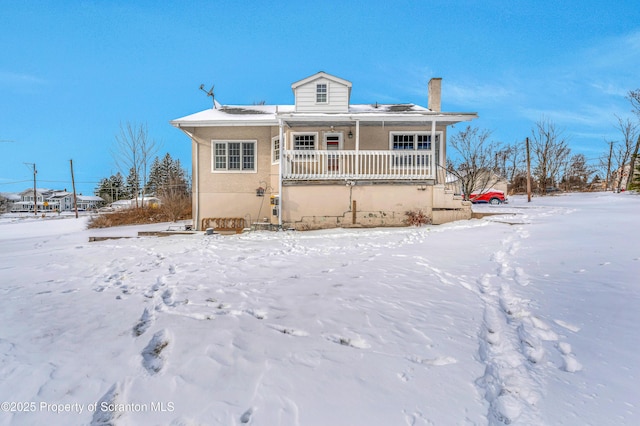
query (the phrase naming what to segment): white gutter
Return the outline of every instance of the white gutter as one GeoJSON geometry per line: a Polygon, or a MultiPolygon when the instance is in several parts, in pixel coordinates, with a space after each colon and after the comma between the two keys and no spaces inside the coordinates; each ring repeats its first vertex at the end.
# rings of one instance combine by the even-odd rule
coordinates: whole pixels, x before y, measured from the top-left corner
{"type": "Polygon", "coordinates": [[[295,122],[317,121],[318,122],[345,121],[354,121],[358,120],[368,122],[378,121],[393,122],[422,122],[426,121],[447,122],[453,122],[470,121],[479,117],[476,113],[444,113],[422,112],[416,112],[412,114],[400,114],[366,113],[331,114],[283,113],[279,114],[280,118],[286,121],[295,122]]]}
{"type": "Polygon", "coordinates": [[[189,127],[236,127],[240,126],[244,127],[249,126],[273,126],[278,124],[277,120],[273,119],[266,120],[248,120],[244,121],[238,120],[196,120],[192,121],[184,120],[178,120],[170,122],[174,127],[188,126],[189,127]]]}

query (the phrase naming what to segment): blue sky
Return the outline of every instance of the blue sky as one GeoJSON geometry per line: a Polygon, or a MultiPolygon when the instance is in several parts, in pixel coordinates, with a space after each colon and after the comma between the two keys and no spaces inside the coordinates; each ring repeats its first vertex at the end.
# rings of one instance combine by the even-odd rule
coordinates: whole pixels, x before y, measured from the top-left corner
{"type": "Polygon", "coordinates": [[[290,84],[321,70],[353,82],[352,103],[403,102],[427,105],[427,81],[432,77],[443,77],[442,104],[443,111],[478,112],[480,118],[472,124],[493,131],[493,139],[509,143],[523,140],[542,116],[552,120],[569,139],[571,148],[593,160],[607,150],[606,140],[620,139],[615,116],[632,117],[625,93],[640,86],[640,6],[637,1],[387,1],[328,1],[266,2],[220,1],[0,1],[0,192],[20,191],[32,186],[31,162],[38,166],[38,187],[71,189],[69,159],[73,159],[78,192],[90,195],[100,179],[118,171],[112,156],[120,123],[147,123],[150,138],[160,145],[160,154],[167,152],[190,168],[190,141],[168,121],[211,107],[211,101],[198,87],[215,85],[216,99],[223,104],[294,103],[290,84]]]}

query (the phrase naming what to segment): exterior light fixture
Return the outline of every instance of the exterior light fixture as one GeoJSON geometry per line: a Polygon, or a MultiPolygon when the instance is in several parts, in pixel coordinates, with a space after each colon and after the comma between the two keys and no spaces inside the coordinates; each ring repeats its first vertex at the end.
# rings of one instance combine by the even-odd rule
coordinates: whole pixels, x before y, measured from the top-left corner
{"type": "Polygon", "coordinates": [[[348,136],[349,139],[352,139],[353,138],[353,134],[352,131],[349,131],[348,136]]]}
{"type": "Polygon", "coordinates": [[[256,196],[261,197],[263,197],[265,192],[265,189],[261,187],[260,187],[256,189],[256,196]]]}

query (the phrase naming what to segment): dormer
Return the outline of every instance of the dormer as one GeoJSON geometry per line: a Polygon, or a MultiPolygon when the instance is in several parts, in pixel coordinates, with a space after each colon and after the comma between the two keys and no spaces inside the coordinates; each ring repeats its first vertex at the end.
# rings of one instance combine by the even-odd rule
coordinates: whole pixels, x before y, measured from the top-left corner
{"type": "Polygon", "coordinates": [[[352,83],[348,81],[323,72],[318,73],[292,84],[295,100],[295,112],[337,113],[349,112],[350,95],[352,83]]]}

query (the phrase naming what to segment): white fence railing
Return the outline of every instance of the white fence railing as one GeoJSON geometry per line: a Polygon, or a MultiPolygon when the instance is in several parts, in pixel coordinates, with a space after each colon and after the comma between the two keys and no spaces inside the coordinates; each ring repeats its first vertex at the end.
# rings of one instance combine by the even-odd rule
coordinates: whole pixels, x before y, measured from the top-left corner
{"type": "Polygon", "coordinates": [[[411,151],[379,151],[311,150],[296,150],[294,151],[283,151],[283,179],[434,179],[433,154],[429,152],[411,151]]]}

